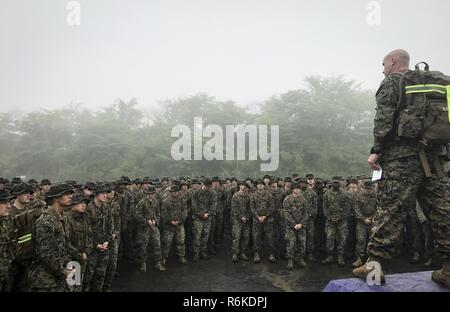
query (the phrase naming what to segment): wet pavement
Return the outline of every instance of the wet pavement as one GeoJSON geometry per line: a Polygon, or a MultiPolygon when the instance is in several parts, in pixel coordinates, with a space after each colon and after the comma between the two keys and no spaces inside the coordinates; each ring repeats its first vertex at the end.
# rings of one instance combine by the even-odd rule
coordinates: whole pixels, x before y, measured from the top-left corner
{"type": "MultiPolygon", "coordinates": [[[[230,242],[222,244],[220,254],[212,255],[210,260],[201,260],[197,263],[192,262],[192,257],[188,257],[189,265],[183,265],[178,263],[175,255],[168,259],[166,272],[158,272],[153,267],[153,262],[149,261],[147,273],[140,273],[137,265],[124,261],[120,262],[119,270],[120,276],[116,278],[113,284],[113,291],[126,292],[132,291],[137,292],[221,292],[313,292],[322,291],[330,280],[348,278],[353,277],[351,263],[354,259],[349,259],[346,266],[340,268],[337,264],[323,265],[318,262],[310,264],[305,268],[300,268],[297,264],[292,271],[286,271],[287,260],[278,260],[276,264],[269,263],[267,254],[262,254],[262,261],[258,264],[241,260],[237,263],[231,262],[230,242]]],[[[430,269],[417,264],[412,264],[406,259],[394,259],[384,268],[385,274],[425,271],[430,269]]]]}

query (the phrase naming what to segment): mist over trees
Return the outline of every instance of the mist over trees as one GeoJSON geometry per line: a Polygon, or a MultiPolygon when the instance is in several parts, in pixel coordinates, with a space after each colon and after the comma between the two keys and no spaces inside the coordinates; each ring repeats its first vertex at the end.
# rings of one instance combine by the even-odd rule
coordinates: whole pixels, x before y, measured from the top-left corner
{"type": "Polygon", "coordinates": [[[171,156],[171,146],[177,139],[170,136],[174,125],[183,124],[193,128],[194,117],[202,117],[204,125],[213,124],[221,126],[225,129],[225,125],[250,124],[279,125],[280,133],[280,163],[277,171],[267,173],[283,177],[294,173],[305,174],[310,171],[318,176],[369,174],[366,161],[372,140],[372,129],[375,104],[373,92],[361,89],[358,84],[342,77],[327,77],[311,76],[306,79],[302,88],[273,96],[260,104],[256,111],[243,107],[232,101],[219,101],[209,94],[199,94],[184,98],[167,100],[161,103],[155,113],[147,114],[140,109],[135,99],[115,101],[112,105],[94,110],[72,106],[51,110],[41,109],[17,118],[8,113],[0,113],[0,176],[6,177],[19,176],[40,179],[45,177],[57,181],[72,179],[80,181],[95,180],[116,180],[123,174],[132,177],[155,176],[188,176],[209,175],[246,177],[264,175],[259,170],[260,161],[174,161],[171,156]]]}

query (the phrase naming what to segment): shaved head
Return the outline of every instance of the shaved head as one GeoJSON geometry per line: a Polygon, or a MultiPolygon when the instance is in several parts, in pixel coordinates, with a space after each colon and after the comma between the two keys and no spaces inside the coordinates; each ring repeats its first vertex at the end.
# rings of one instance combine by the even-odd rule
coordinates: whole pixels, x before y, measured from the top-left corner
{"type": "Polygon", "coordinates": [[[406,72],[409,68],[410,57],[409,53],[405,50],[401,49],[396,49],[387,54],[383,60],[384,74],[388,76],[394,73],[401,73],[406,72]]]}

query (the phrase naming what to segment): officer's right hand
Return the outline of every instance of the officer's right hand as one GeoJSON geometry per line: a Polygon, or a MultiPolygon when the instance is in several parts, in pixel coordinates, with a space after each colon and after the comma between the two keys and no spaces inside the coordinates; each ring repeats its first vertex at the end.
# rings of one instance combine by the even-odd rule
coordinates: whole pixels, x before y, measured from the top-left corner
{"type": "Polygon", "coordinates": [[[65,268],[63,271],[64,274],[66,278],[70,275],[75,273],[75,268],[69,269],[65,268]]]}
{"type": "Polygon", "coordinates": [[[379,157],[379,155],[377,154],[371,154],[368,159],[368,163],[371,168],[375,171],[379,171],[381,167],[380,166],[378,163],[379,157]]]}

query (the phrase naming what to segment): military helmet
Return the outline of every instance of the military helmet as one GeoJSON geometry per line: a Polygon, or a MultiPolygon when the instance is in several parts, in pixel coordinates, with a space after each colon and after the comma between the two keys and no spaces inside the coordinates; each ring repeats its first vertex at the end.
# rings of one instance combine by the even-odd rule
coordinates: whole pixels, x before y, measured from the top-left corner
{"type": "Polygon", "coordinates": [[[294,189],[300,189],[300,183],[298,182],[294,182],[293,184],[292,182],[291,188],[294,189]]]}
{"type": "Polygon", "coordinates": [[[256,181],[256,185],[263,184],[264,184],[264,183],[263,179],[257,179],[256,181]]]}
{"type": "Polygon", "coordinates": [[[218,176],[214,176],[211,180],[213,182],[220,182],[220,178],[218,176]]]}
{"type": "Polygon", "coordinates": [[[48,199],[53,198],[57,198],[63,195],[67,194],[74,193],[72,186],[68,184],[63,184],[65,183],[61,184],[52,185],[47,193],[45,195],[47,200],[48,199]]]}
{"type": "Polygon", "coordinates": [[[16,184],[13,186],[12,193],[13,195],[17,196],[21,195],[25,193],[29,193],[30,195],[34,192],[33,188],[30,184],[24,183],[19,183],[21,184],[16,184]]]}
{"type": "Polygon", "coordinates": [[[108,192],[108,188],[102,183],[97,183],[93,189],[93,194],[96,195],[102,193],[106,193],[108,192]]]}
{"type": "Polygon", "coordinates": [[[23,183],[22,179],[19,177],[13,177],[11,181],[12,184],[18,184],[23,183]]]}
{"type": "Polygon", "coordinates": [[[202,185],[203,184],[206,186],[211,186],[212,181],[208,178],[204,178],[202,181],[202,185]]]}
{"type": "Polygon", "coordinates": [[[14,197],[14,195],[12,195],[8,189],[1,189],[0,192],[0,202],[3,202],[8,201],[14,197]]]}
{"type": "Polygon", "coordinates": [[[82,189],[86,189],[93,190],[95,187],[95,183],[91,182],[86,182],[86,183],[82,188],[82,189]]]}
{"type": "Polygon", "coordinates": [[[89,199],[82,195],[78,194],[72,197],[71,204],[73,205],[78,204],[83,202],[87,204],[88,204],[89,200],[89,199]]]}
{"type": "Polygon", "coordinates": [[[40,186],[49,185],[51,185],[51,183],[49,179],[42,179],[40,183],[40,186]]]}
{"type": "Polygon", "coordinates": [[[177,192],[181,190],[180,185],[176,184],[173,184],[170,188],[170,192],[177,192]]]}
{"type": "Polygon", "coordinates": [[[313,179],[314,178],[314,174],[310,173],[308,173],[308,175],[307,173],[305,177],[308,179],[313,179]]]}

